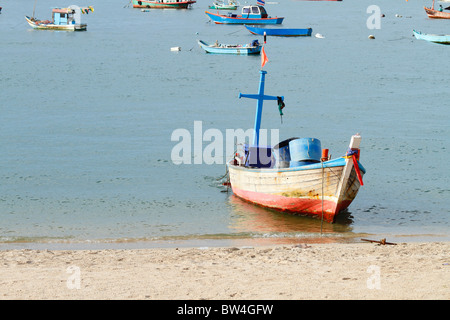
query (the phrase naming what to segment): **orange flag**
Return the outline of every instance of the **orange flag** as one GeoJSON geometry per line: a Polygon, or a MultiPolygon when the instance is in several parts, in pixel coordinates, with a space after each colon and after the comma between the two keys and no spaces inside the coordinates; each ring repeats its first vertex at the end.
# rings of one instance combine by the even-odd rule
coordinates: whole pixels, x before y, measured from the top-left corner
{"type": "Polygon", "coordinates": [[[261,51],[261,69],[263,68],[265,64],[269,61],[266,55],[264,48],[264,45],[261,51]]]}

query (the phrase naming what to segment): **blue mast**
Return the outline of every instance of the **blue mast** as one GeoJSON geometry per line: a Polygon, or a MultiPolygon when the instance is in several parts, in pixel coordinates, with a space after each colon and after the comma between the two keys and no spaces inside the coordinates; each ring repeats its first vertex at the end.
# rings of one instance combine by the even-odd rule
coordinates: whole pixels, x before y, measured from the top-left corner
{"type": "MultiPolygon", "coordinates": [[[[239,98],[243,97],[246,98],[256,99],[257,101],[255,120],[254,127],[253,146],[258,147],[259,145],[259,137],[261,122],[263,103],[264,100],[278,100],[277,96],[264,95],[264,91],[265,75],[267,72],[263,70],[259,70],[261,75],[260,78],[259,90],[258,94],[245,94],[239,93],[239,98]]],[[[282,95],[281,100],[284,100],[284,97],[282,95]]]]}

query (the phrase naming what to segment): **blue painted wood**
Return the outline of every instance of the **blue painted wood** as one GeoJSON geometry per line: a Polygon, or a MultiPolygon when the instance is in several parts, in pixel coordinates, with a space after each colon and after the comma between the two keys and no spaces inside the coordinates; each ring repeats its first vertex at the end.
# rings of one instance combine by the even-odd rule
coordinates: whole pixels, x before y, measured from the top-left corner
{"type": "Polygon", "coordinates": [[[420,32],[413,30],[413,33],[416,38],[416,39],[420,39],[425,40],[431,42],[448,45],[450,45],[450,35],[442,35],[428,34],[424,34],[420,32]]]}
{"type": "Polygon", "coordinates": [[[283,36],[287,37],[292,36],[311,36],[312,30],[312,28],[275,28],[277,27],[271,28],[262,28],[253,26],[245,25],[248,31],[249,31],[253,34],[260,35],[264,35],[265,32],[267,36],[283,36]]]}
{"type": "MultiPolygon", "coordinates": [[[[263,103],[264,100],[277,100],[279,97],[275,96],[264,95],[265,75],[267,72],[263,70],[260,71],[261,76],[260,77],[259,90],[258,94],[245,94],[239,93],[239,98],[243,97],[245,98],[256,99],[257,101],[255,120],[254,129],[253,146],[258,147],[259,143],[259,134],[261,122],[263,103]]],[[[284,97],[282,95],[281,99],[284,101],[284,97]]]]}

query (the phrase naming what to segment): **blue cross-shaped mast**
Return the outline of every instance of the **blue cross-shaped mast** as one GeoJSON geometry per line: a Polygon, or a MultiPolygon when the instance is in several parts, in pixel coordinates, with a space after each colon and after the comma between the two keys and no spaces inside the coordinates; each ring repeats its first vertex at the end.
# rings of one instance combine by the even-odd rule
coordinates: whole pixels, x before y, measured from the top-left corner
{"type": "MultiPolygon", "coordinates": [[[[264,89],[265,75],[267,72],[263,70],[259,70],[261,75],[260,78],[259,90],[258,94],[245,94],[239,93],[239,98],[243,97],[246,98],[256,99],[257,103],[255,119],[254,130],[253,142],[253,146],[258,147],[259,143],[259,136],[261,123],[261,119],[263,106],[263,100],[276,100],[279,98],[275,96],[264,95],[264,89]]],[[[285,97],[280,97],[283,101],[285,97]]]]}

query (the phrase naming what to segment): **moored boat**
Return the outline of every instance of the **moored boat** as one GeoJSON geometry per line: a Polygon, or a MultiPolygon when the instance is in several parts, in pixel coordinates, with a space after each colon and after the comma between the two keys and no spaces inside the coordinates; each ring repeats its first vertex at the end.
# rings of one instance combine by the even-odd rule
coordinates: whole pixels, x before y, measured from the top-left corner
{"type": "Polygon", "coordinates": [[[264,87],[266,71],[260,70],[259,94],[239,94],[239,97],[257,99],[253,144],[245,147],[241,154],[237,153],[234,158],[227,163],[229,183],[235,195],[247,201],[257,205],[281,211],[312,216],[331,223],[335,221],[336,216],[351,204],[363,184],[362,177],[365,171],[359,161],[361,135],[357,134],[351,137],[349,148],[345,156],[334,159],[328,157],[328,149],[322,149],[320,140],[313,138],[289,138],[272,147],[264,147],[259,144],[259,134],[263,100],[274,100],[278,101],[280,113],[282,108],[280,104],[285,97],[271,96],[264,94],[264,87]]]}
{"type": "Polygon", "coordinates": [[[133,6],[133,8],[143,8],[166,9],[186,9],[196,2],[195,0],[180,1],[176,0],[141,0],[132,0],[133,6]]]}
{"type": "Polygon", "coordinates": [[[86,23],[81,23],[81,14],[89,13],[94,11],[93,7],[87,7],[81,8],[75,5],[72,5],[67,8],[52,8],[52,20],[40,20],[33,17],[25,16],[26,20],[31,27],[35,29],[49,30],[72,31],[84,31],[88,28],[86,23]]]}
{"type": "Polygon", "coordinates": [[[217,41],[213,44],[209,44],[201,40],[198,40],[198,45],[208,53],[219,54],[232,54],[241,55],[260,54],[261,46],[257,40],[252,41],[252,43],[248,44],[222,44],[217,42],[217,41]]]}
{"type": "Polygon", "coordinates": [[[416,39],[426,40],[427,41],[440,44],[450,45],[450,35],[445,35],[429,34],[425,34],[418,31],[413,30],[413,33],[416,39]]]}
{"type": "Polygon", "coordinates": [[[245,25],[246,29],[253,34],[259,35],[276,36],[292,37],[301,36],[311,36],[312,30],[312,28],[279,28],[275,27],[271,28],[262,28],[253,26],[245,25]]]}
{"type": "MultiPolygon", "coordinates": [[[[429,18],[436,19],[450,19],[450,13],[446,12],[443,11],[443,9],[437,10],[434,9],[434,6],[435,0],[433,0],[432,6],[431,8],[425,7],[424,8],[429,18]]],[[[442,6],[441,7],[442,9],[442,6]]]]}
{"type": "Polygon", "coordinates": [[[205,12],[214,23],[219,24],[280,24],[284,21],[284,17],[272,17],[268,16],[267,12],[263,6],[259,5],[252,5],[248,6],[243,6],[241,14],[234,14],[230,13],[226,14],[213,13],[205,10],[205,12]]]}
{"type": "Polygon", "coordinates": [[[237,10],[238,6],[239,6],[237,2],[233,0],[229,0],[228,3],[221,2],[217,1],[214,1],[212,5],[209,6],[209,9],[224,10],[237,10]]]}

